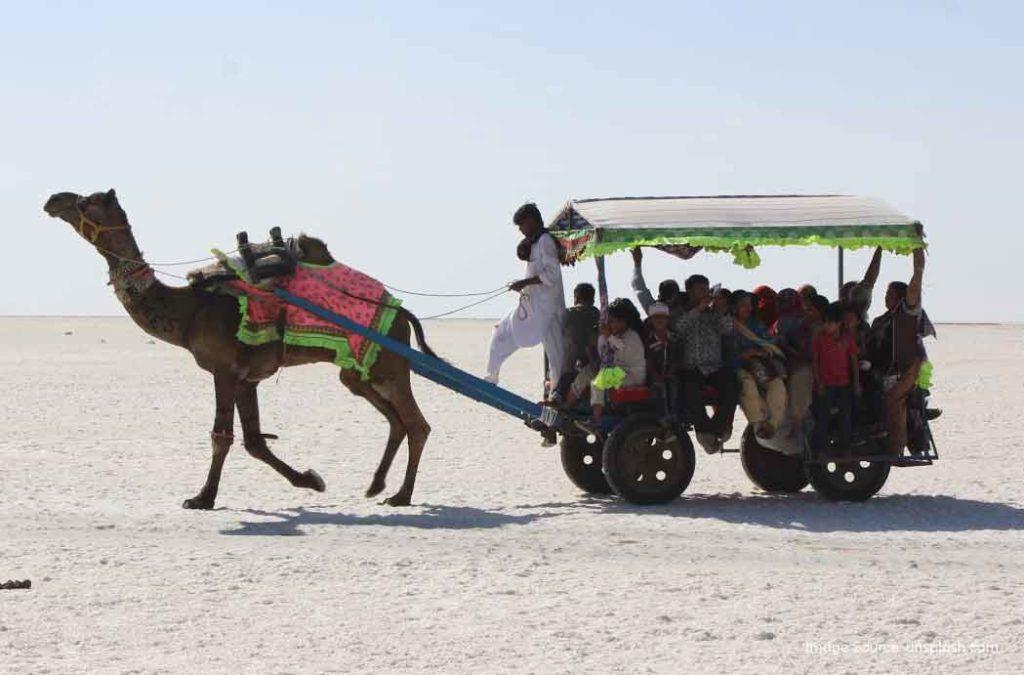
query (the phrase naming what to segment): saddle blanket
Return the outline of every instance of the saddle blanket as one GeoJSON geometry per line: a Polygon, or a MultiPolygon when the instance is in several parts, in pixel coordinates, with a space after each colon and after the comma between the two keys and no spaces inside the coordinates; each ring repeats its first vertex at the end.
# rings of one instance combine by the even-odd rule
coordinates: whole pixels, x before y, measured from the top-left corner
{"type": "MultiPolygon", "coordinates": [[[[335,352],[334,363],[342,368],[355,368],[365,380],[379,353],[379,345],[295,306],[289,305],[264,289],[237,279],[224,283],[235,293],[239,293],[240,323],[236,336],[243,344],[260,345],[281,340],[287,345],[328,349],[335,352]]],[[[294,274],[274,279],[271,284],[387,336],[401,302],[390,295],[379,281],[343,264],[337,262],[323,266],[299,262],[294,274]]]]}

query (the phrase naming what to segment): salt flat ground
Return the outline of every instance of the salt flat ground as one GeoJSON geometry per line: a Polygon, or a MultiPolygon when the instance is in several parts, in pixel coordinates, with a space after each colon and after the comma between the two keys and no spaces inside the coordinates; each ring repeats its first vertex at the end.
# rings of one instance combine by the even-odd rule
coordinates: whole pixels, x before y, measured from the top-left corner
{"type": "MultiPolygon", "coordinates": [[[[0,578],[32,578],[30,591],[0,591],[0,670],[11,672],[347,672],[355,671],[540,672],[863,672],[1020,672],[1024,664],[1024,524],[1022,415],[1024,327],[944,327],[935,346],[936,402],[946,409],[935,430],[943,459],[933,467],[895,470],[880,496],[864,504],[826,504],[811,492],[778,498],[757,493],[734,457],[700,457],[685,500],[655,509],[581,497],[562,474],[557,454],[519,423],[420,379],[414,387],[433,428],[412,508],[393,509],[362,498],[385,441],[387,425],[369,405],[348,395],[328,365],[292,369],[261,387],[264,428],[282,435],[275,450],[299,468],[315,467],[328,482],[326,494],[296,490],[237,446],[227,462],[217,511],[185,512],[179,503],[196,492],[206,473],[213,384],[184,351],[155,343],[123,319],[4,319],[0,321],[0,375],[3,397],[0,445],[0,578]]],[[[480,370],[489,331],[488,322],[433,322],[426,327],[434,347],[462,367],[480,370]]],[[[519,354],[508,364],[506,385],[524,394],[536,393],[540,356],[536,350],[519,354]]],[[[397,487],[405,460],[401,454],[388,489],[397,487]]]]}

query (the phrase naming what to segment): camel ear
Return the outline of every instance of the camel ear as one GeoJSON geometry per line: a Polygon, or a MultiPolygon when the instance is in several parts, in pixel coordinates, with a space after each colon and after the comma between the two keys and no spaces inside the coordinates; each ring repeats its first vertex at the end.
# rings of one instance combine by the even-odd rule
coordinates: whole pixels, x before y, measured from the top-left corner
{"type": "Polygon", "coordinates": [[[112,201],[116,201],[116,199],[117,199],[115,190],[112,187],[106,194],[107,199],[112,201]]]}

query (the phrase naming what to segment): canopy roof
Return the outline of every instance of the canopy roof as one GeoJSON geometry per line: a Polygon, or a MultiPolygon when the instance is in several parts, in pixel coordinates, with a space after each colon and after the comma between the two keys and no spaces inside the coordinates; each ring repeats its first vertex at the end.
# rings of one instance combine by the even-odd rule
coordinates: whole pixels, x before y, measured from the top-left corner
{"type": "Polygon", "coordinates": [[[750,267],[760,263],[753,246],[772,245],[820,245],[853,249],[868,246],[879,246],[896,253],[908,253],[925,245],[922,225],[877,199],[843,195],[758,195],[739,196],[630,197],[570,200],[551,222],[552,233],[565,249],[567,262],[640,246],[677,247],[681,245],[731,251],[739,264],[750,267]]]}

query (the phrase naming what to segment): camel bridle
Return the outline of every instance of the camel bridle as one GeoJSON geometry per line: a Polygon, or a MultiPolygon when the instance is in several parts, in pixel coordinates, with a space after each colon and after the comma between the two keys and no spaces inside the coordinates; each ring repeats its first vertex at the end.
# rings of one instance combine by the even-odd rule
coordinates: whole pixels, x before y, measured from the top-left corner
{"type": "Polygon", "coordinates": [[[82,237],[87,239],[95,246],[100,234],[108,231],[112,231],[130,229],[130,225],[105,225],[88,218],[80,206],[77,203],[75,206],[78,217],[78,223],[74,226],[76,230],[82,237]],[[85,229],[87,225],[92,231],[87,235],[85,229]]]}
{"type": "Polygon", "coordinates": [[[118,263],[110,267],[108,284],[114,287],[115,293],[122,302],[126,301],[132,292],[139,293],[147,288],[155,279],[152,268],[143,260],[128,258],[96,244],[100,234],[110,231],[125,230],[131,230],[130,225],[107,225],[99,223],[86,216],[80,205],[76,203],[75,207],[79,222],[73,226],[82,237],[87,239],[100,251],[113,256],[118,259],[118,263]],[[86,234],[86,226],[91,228],[90,233],[86,234]]]}

